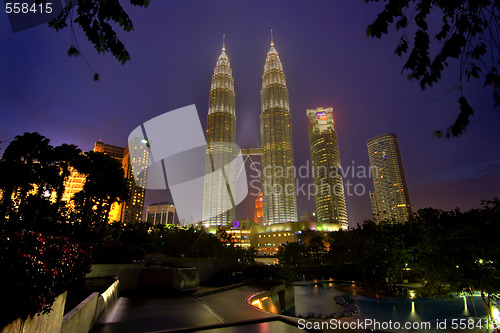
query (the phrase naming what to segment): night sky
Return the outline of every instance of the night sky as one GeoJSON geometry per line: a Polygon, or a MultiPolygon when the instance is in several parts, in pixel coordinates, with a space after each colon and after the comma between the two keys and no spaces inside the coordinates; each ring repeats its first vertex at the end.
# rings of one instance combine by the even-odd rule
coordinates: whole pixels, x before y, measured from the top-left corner
{"type": "MultiPolygon", "coordinates": [[[[148,9],[125,6],[134,24],[134,31],[119,34],[131,55],[131,61],[123,66],[110,55],[98,55],[81,31],[76,27],[77,41],[88,63],[81,57],[68,57],[66,52],[72,42],[69,28],[56,33],[44,25],[12,34],[6,13],[0,14],[0,113],[0,138],[2,151],[16,135],[36,131],[51,139],[51,144],[74,143],[87,152],[97,140],[124,147],[130,132],[140,124],[160,114],[195,103],[204,127],[208,110],[208,96],[213,68],[221,51],[222,35],[226,34],[226,46],[235,79],[237,123],[237,143],[243,148],[259,147],[260,141],[260,99],[261,77],[270,39],[269,29],[273,29],[275,45],[284,67],[290,98],[296,167],[304,165],[309,158],[306,109],[321,106],[334,108],[342,167],[366,168],[369,164],[365,140],[382,133],[393,132],[399,136],[413,210],[430,206],[447,210],[457,207],[464,209],[479,207],[480,201],[500,195],[500,109],[493,107],[492,89],[482,87],[482,81],[462,86],[475,112],[464,136],[452,139],[438,139],[431,134],[436,130],[448,128],[458,113],[457,64],[451,63],[440,84],[421,92],[418,82],[408,81],[401,70],[405,61],[393,53],[402,32],[393,31],[380,40],[366,37],[366,28],[375,18],[382,5],[359,0],[237,0],[193,0],[189,1],[153,0],[148,9]],[[99,74],[101,80],[94,82],[91,66],[99,74]]],[[[343,180],[358,185],[358,193],[365,189],[364,195],[346,195],[348,216],[351,227],[372,217],[367,190],[373,189],[371,179],[352,178],[351,174],[343,180]]],[[[238,206],[238,218],[252,217],[253,196],[238,206]]],[[[299,215],[314,210],[314,200],[300,196],[298,200],[299,215]]],[[[146,204],[170,199],[150,190],[146,195],[146,204]]],[[[300,179],[298,184],[309,183],[311,179],[300,179]]]]}

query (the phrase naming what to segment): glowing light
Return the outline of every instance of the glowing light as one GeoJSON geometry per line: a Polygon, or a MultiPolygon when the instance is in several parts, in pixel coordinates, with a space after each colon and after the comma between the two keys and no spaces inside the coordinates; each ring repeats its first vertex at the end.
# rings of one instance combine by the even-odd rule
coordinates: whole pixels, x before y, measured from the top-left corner
{"type": "Polygon", "coordinates": [[[499,308],[493,307],[492,311],[492,315],[496,322],[500,322],[500,311],[497,309],[499,308]]]}
{"type": "Polygon", "coordinates": [[[466,296],[463,296],[464,304],[464,314],[468,315],[466,314],[470,313],[468,312],[467,301],[466,296]]]}
{"type": "Polygon", "coordinates": [[[326,113],[322,112],[321,113],[317,113],[317,119],[322,120],[327,120],[327,116],[326,113]]]}
{"type": "Polygon", "coordinates": [[[259,299],[258,299],[254,301],[250,304],[260,309],[263,309],[262,305],[259,299]]]}

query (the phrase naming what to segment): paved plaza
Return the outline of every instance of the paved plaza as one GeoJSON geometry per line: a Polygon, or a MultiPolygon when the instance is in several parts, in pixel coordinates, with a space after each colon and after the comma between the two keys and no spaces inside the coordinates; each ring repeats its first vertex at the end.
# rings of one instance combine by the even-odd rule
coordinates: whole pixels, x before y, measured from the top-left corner
{"type": "Polygon", "coordinates": [[[290,323],[279,320],[277,316],[257,309],[246,302],[246,298],[251,295],[263,290],[260,286],[246,285],[237,288],[197,297],[192,295],[182,297],[162,298],[136,298],[120,297],[112,309],[101,318],[92,331],[96,333],[154,332],[182,331],[186,332],[204,330],[211,332],[229,333],[234,332],[304,332],[290,323]]]}

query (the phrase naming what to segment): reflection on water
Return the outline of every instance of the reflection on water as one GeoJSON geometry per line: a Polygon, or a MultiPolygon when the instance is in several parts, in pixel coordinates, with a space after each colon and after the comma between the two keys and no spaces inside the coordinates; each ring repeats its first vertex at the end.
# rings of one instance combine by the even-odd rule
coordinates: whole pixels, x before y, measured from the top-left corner
{"type": "Polygon", "coordinates": [[[351,294],[361,311],[361,316],[365,318],[372,318],[381,321],[417,322],[428,321],[435,321],[439,319],[482,318],[487,317],[487,312],[482,303],[480,295],[468,296],[457,296],[454,300],[448,299],[433,299],[417,298],[410,293],[410,298],[374,298],[360,295],[361,288],[354,284],[335,284],[329,282],[316,285],[295,286],[295,307],[293,315],[297,315],[310,312],[326,314],[338,312],[342,309],[339,305],[335,304],[334,297],[338,295],[351,294]]]}
{"type": "MultiPolygon", "coordinates": [[[[342,312],[346,309],[341,305],[336,303],[335,296],[350,295],[359,308],[361,313],[355,317],[362,320],[371,319],[381,322],[429,322],[433,324],[446,320],[450,329],[451,319],[463,320],[475,318],[476,322],[487,317],[487,311],[483,305],[480,295],[468,296],[457,296],[453,299],[435,299],[417,298],[414,293],[409,292],[409,298],[379,298],[363,296],[364,289],[352,283],[337,283],[327,282],[313,285],[298,285],[294,286],[295,300],[295,307],[287,310],[285,314],[296,317],[306,314],[313,317],[323,317],[342,312]]],[[[265,311],[279,314],[279,301],[278,294],[252,300],[253,305],[265,311]]],[[[486,321],[482,320],[484,324],[482,332],[486,330],[486,321]]]]}

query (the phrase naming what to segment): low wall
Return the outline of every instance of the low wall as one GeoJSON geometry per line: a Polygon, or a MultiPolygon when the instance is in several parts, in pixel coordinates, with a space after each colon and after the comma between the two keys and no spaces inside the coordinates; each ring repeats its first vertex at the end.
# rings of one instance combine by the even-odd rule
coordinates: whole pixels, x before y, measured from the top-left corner
{"type": "Polygon", "coordinates": [[[131,264],[94,264],[92,267],[92,271],[85,277],[90,278],[116,276],[120,283],[120,292],[124,292],[135,291],[137,288],[142,268],[145,266],[145,263],[133,263],[131,264]]]}
{"type": "Polygon", "coordinates": [[[103,293],[99,295],[99,297],[97,301],[96,310],[94,317],[94,322],[98,321],[100,317],[110,312],[111,309],[114,305],[118,299],[118,294],[121,289],[121,281],[117,280],[103,293]]]}
{"type": "Polygon", "coordinates": [[[197,267],[200,278],[200,282],[205,282],[215,277],[222,271],[226,270],[228,267],[228,262],[224,260],[219,260],[199,258],[172,258],[162,253],[152,253],[146,255],[146,260],[150,265],[155,266],[163,266],[178,267],[182,266],[189,267],[197,267]]]}
{"type": "Polygon", "coordinates": [[[89,332],[102,314],[110,310],[117,299],[118,295],[118,289],[119,281],[117,280],[103,293],[94,292],[66,315],[63,317],[62,326],[60,330],[61,333],[85,333],[89,332]]]}
{"type": "Polygon", "coordinates": [[[28,317],[25,321],[20,318],[15,320],[1,329],[0,333],[28,333],[51,332],[60,332],[63,318],[67,293],[65,292],[57,297],[52,307],[52,310],[48,314],[38,315],[32,317],[28,317]]]}
{"type": "Polygon", "coordinates": [[[197,268],[193,267],[187,268],[154,267],[153,267],[147,267],[142,269],[139,285],[140,290],[147,291],[179,291],[197,288],[199,285],[200,279],[197,268]]]}
{"type": "Polygon", "coordinates": [[[197,288],[199,287],[200,280],[200,276],[197,267],[190,267],[188,268],[176,268],[174,276],[174,282],[173,286],[174,290],[185,290],[197,288]]]}
{"type": "Polygon", "coordinates": [[[94,317],[99,296],[100,293],[94,292],[77,306],[64,316],[61,329],[61,333],[68,333],[89,332],[93,326],[94,322],[94,317]]]}
{"type": "Polygon", "coordinates": [[[218,275],[222,271],[226,270],[228,266],[228,262],[224,260],[202,259],[194,259],[184,258],[181,262],[183,266],[190,267],[196,267],[199,275],[200,282],[205,282],[210,280],[218,275]]]}

